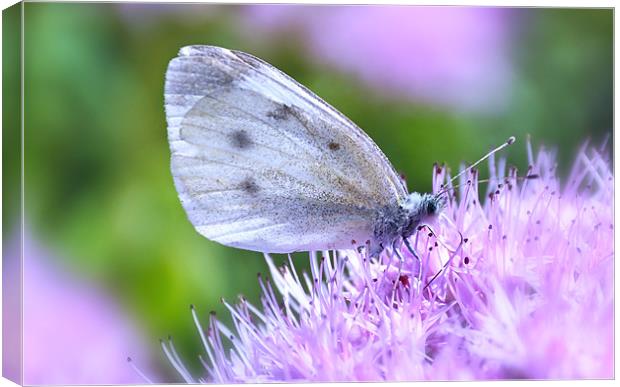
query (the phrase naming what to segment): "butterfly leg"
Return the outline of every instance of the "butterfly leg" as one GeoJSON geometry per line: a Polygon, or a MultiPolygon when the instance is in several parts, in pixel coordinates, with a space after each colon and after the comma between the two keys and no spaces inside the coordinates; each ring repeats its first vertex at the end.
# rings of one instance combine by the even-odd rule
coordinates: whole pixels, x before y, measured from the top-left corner
{"type": "Polygon", "coordinates": [[[404,258],[401,253],[399,247],[399,240],[395,240],[392,244],[392,249],[395,255],[398,257],[399,261],[398,272],[396,280],[394,282],[392,293],[394,296],[397,287],[400,281],[402,272],[402,268],[404,263],[404,258]]]}
{"type": "Polygon", "coordinates": [[[452,253],[448,260],[443,266],[431,279],[424,287],[423,290],[424,290],[431,285],[434,280],[442,273],[444,272],[451,263],[453,259],[456,255],[461,249],[464,242],[463,234],[459,231],[458,233],[460,238],[460,241],[458,246],[457,247],[452,253]]]}
{"type": "Polygon", "coordinates": [[[417,277],[419,285],[421,283],[422,269],[422,261],[418,255],[412,247],[408,239],[404,238],[403,240],[405,245],[410,253],[414,256],[418,263],[418,275],[417,277]]]}

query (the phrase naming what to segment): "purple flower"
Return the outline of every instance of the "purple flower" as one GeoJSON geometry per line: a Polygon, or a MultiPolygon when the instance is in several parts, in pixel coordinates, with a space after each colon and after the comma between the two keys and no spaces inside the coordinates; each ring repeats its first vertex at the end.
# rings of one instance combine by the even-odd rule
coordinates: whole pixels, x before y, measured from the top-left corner
{"type": "MultiPolygon", "coordinates": [[[[19,303],[13,303],[5,320],[11,338],[22,339],[22,343],[11,348],[8,367],[4,370],[7,376],[28,385],[71,384],[105,384],[140,383],[144,380],[126,361],[128,355],[135,355],[144,360],[148,359],[147,348],[137,328],[106,294],[54,263],[50,253],[38,244],[27,232],[24,239],[23,276],[6,277],[7,289],[14,290],[21,286],[23,293],[23,320],[13,318],[19,315],[19,303]],[[22,277],[23,283],[15,283],[22,277]]],[[[8,256],[13,264],[19,263],[19,239],[14,237],[8,256]]],[[[19,274],[18,266],[13,266],[10,273],[19,274]]]]}
{"type": "MultiPolygon", "coordinates": [[[[378,259],[370,259],[363,250],[310,253],[311,273],[297,273],[292,262],[278,269],[269,255],[265,255],[271,278],[261,278],[262,305],[255,307],[242,298],[236,305],[225,303],[233,318],[234,328],[228,328],[211,315],[207,331],[201,327],[196,311],[191,308],[208,356],[202,359],[207,374],[200,380],[219,383],[291,381],[359,381],[539,379],[613,378],[613,177],[608,161],[597,150],[583,147],[565,184],[560,184],[552,151],[541,150],[535,158],[528,146],[530,167],[520,179],[515,168],[506,168],[505,160],[490,161],[490,181],[483,201],[476,170],[462,176],[459,188],[451,191],[443,214],[431,225],[425,226],[409,239],[415,254],[402,247],[403,263],[389,250],[378,259]]],[[[189,383],[194,381],[169,342],[162,344],[171,361],[189,383]]],[[[446,167],[434,167],[434,191],[439,192],[449,179],[446,167]]]]}
{"type": "MultiPolygon", "coordinates": [[[[323,7],[319,6],[259,5],[247,8],[248,25],[279,33],[297,29],[315,57],[357,76],[370,85],[419,100],[466,110],[480,110],[491,111],[501,108],[506,104],[513,71],[508,53],[512,22],[509,11],[499,8],[465,7],[358,6],[354,7],[342,6],[323,7]]],[[[263,36],[256,31],[250,31],[255,36],[263,36]]]]}

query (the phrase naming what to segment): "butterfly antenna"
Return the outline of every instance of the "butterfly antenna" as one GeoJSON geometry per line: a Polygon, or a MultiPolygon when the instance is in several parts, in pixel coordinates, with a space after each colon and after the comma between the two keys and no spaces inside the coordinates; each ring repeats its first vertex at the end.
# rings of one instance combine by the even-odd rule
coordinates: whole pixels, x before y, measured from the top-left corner
{"type": "MultiPolygon", "coordinates": [[[[540,176],[537,174],[529,174],[531,175],[522,176],[518,176],[517,175],[516,180],[520,181],[527,180],[531,180],[538,179],[540,176]]],[[[439,195],[450,190],[458,188],[464,184],[459,184],[457,185],[451,186],[451,188],[447,188],[437,193],[439,195]]],[[[494,179],[484,179],[476,181],[478,184],[483,183],[488,183],[492,181],[494,179]]]]}
{"type": "Polygon", "coordinates": [[[459,173],[450,180],[450,182],[454,181],[456,179],[466,172],[470,170],[483,161],[495,153],[507,147],[508,146],[513,144],[516,140],[514,136],[510,136],[508,140],[501,145],[492,150],[480,159],[470,166],[466,168],[459,173]]]}

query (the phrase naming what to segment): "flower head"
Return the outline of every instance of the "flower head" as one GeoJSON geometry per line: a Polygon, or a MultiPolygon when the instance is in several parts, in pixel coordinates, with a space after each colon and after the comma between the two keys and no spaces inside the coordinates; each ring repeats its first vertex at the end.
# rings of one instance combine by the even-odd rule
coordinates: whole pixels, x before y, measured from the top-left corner
{"type": "MultiPolygon", "coordinates": [[[[207,371],[206,380],[218,383],[284,381],[370,381],[543,378],[609,378],[613,376],[613,176],[608,162],[597,150],[582,148],[566,183],[561,186],[552,152],[542,150],[535,156],[529,151],[530,165],[524,178],[519,178],[515,168],[506,168],[505,160],[490,161],[490,179],[483,201],[475,169],[462,176],[458,189],[450,186],[447,168],[434,167],[434,192],[441,191],[444,183],[451,187],[441,214],[432,225],[421,226],[398,250],[387,250],[377,259],[370,259],[364,249],[310,253],[311,273],[298,273],[289,257],[289,264],[278,268],[269,255],[264,255],[270,269],[270,279],[259,278],[263,302],[259,308],[242,299],[235,305],[224,302],[233,317],[234,329],[229,329],[211,315],[207,331],[203,331],[195,310],[191,310],[202,336],[207,356],[203,361],[207,371]]],[[[187,381],[194,381],[174,351],[164,342],[167,355],[187,381]]]]}

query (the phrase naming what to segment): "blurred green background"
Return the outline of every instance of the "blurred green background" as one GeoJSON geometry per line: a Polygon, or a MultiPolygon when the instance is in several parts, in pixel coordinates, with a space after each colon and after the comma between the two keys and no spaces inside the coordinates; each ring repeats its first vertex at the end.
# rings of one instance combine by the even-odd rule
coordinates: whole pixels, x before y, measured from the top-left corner
{"type": "MultiPolygon", "coordinates": [[[[243,6],[26,3],[25,10],[25,148],[26,222],[34,235],[76,274],[106,289],[140,327],[144,337],[152,340],[153,358],[164,375],[172,371],[158,350],[158,338],[172,333],[182,357],[196,370],[201,347],[187,306],[194,303],[206,322],[209,310],[215,310],[224,321],[229,321],[219,298],[233,300],[242,293],[255,303],[259,299],[256,273],[267,271],[261,254],[224,247],[202,238],[187,220],[176,195],[169,169],[169,157],[163,101],[163,81],[167,64],[185,44],[212,44],[246,51],[264,59],[300,81],[354,121],[372,137],[399,171],[407,176],[411,190],[429,191],[433,162],[446,162],[455,169],[462,160],[471,162],[513,134],[520,141],[505,153],[510,163],[526,169],[525,136],[530,133],[535,147],[543,143],[558,148],[560,168],[565,171],[570,165],[574,152],[587,137],[598,143],[612,133],[613,15],[611,10],[512,9],[503,10],[505,60],[509,65],[509,82],[502,88],[503,107],[491,109],[466,109],[382,90],[335,65],[317,59],[312,40],[304,36],[303,27],[293,31],[252,26],[252,13],[243,6]]],[[[18,188],[5,186],[5,195],[15,194],[18,188]]],[[[303,255],[296,259],[304,267],[303,255]]],[[[480,91],[473,87],[472,96],[480,91]]]]}

